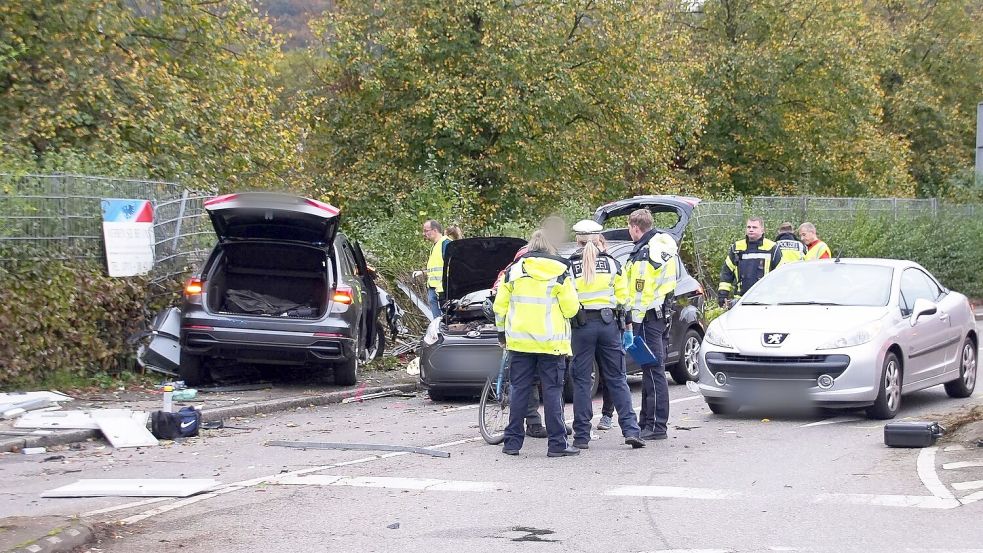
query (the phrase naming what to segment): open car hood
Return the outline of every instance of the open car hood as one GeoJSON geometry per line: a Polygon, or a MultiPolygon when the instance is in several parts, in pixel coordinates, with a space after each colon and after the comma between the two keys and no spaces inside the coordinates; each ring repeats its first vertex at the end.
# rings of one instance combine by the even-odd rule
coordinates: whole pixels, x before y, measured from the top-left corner
{"type": "Polygon", "coordinates": [[[443,286],[447,300],[459,299],[470,293],[491,288],[499,272],[512,262],[517,251],[527,244],[525,240],[511,237],[479,237],[451,241],[446,247],[443,281],[443,286]]]}
{"type": "Polygon", "coordinates": [[[204,206],[210,217],[216,233],[221,242],[240,239],[263,239],[286,240],[306,243],[325,248],[332,246],[340,221],[340,210],[334,206],[314,200],[290,195],[260,192],[221,195],[204,202],[204,206]]]}
{"type": "MultiPolygon", "coordinates": [[[[593,219],[603,225],[608,219],[621,216],[626,216],[637,209],[645,208],[654,213],[675,213],[679,218],[676,224],[670,228],[658,228],[658,230],[669,234],[679,243],[681,242],[685,229],[696,206],[701,200],[695,197],[667,195],[643,195],[608,203],[596,209],[593,219]]],[[[627,234],[627,229],[609,229],[604,232],[605,237],[610,240],[630,240],[627,234]]]]}

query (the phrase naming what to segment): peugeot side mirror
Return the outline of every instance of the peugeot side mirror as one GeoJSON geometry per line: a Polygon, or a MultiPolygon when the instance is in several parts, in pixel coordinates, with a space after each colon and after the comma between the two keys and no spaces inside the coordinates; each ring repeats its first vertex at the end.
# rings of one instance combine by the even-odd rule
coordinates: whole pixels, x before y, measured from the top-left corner
{"type": "Polygon", "coordinates": [[[937,305],[935,303],[925,299],[920,298],[915,300],[910,320],[911,326],[915,326],[920,317],[930,315],[937,313],[938,309],[937,305]]]}

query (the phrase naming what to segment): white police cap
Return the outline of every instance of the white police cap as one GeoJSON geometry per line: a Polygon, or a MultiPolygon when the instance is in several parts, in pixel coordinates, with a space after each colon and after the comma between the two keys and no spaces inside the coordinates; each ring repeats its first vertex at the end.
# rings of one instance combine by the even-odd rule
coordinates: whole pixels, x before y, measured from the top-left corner
{"type": "Polygon", "coordinates": [[[602,232],[603,228],[600,224],[592,220],[584,219],[573,225],[572,230],[577,234],[598,234],[602,232]]]}

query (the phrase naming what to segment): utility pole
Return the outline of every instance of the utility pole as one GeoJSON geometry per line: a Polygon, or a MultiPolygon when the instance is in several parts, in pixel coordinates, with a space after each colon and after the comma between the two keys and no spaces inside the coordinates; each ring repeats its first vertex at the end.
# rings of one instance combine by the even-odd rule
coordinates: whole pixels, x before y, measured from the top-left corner
{"type": "Polygon", "coordinates": [[[977,118],[976,147],[975,170],[975,181],[978,186],[983,186],[983,102],[978,103],[977,118]]]}

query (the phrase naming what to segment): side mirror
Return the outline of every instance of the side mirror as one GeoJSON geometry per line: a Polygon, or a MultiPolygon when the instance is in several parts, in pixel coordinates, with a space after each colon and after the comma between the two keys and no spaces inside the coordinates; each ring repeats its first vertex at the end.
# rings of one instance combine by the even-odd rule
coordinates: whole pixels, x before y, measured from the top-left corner
{"type": "Polygon", "coordinates": [[[915,326],[919,318],[922,316],[932,315],[937,313],[938,309],[935,303],[925,299],[920,298],[915,300],[910,320],[911,326],[915,326]]]}

